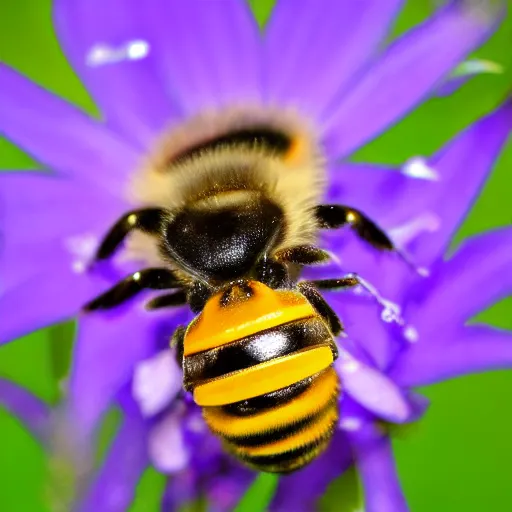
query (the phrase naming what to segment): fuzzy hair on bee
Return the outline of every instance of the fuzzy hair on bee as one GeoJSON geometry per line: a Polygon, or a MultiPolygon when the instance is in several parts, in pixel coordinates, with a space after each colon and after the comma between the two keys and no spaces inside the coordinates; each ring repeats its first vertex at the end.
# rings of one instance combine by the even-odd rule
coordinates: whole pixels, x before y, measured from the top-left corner
{"type": "MultiPolygon", "coordinates": [[[[161,139],[152,155],[137,172],[130,184],[129,195],[139,204],[163,207],[171,213],[188,206],[200,209],[219,209],[231,205],[243,208],[261,199],[269,200],[282,208],[285,225],[281,239],[275,250],[298,245],[315,243],[317,227],[314,211],[324,192],[325,184],[324,162],[321,151],[307,127],[300,123],[293,113],[286,114],[252,109],[232,109],[226,112],[204,114],[172,130],[161,139]]],[[[132,246],[138,245],[138,253],[143,245],[135,239],[132,246]]]]}
{"type": "Polygon", "coordinates": [[[363,280],[352,274],[333,279],[298,281],[302,267],[325,262],[330,254],[314,245],[320,230],[350,226],[358,236],[379,250],[395,250],[387,235],[361,212],[345,205],[320,205],[325,185],[325,171],[321,148],[295,114],[254,108],[238,109],[203,114],[167,131],[136,174],[129,188],[130,197],[141,207],[125,214],[112,227],[97,249],[96,260],[109,259],[125,241],[125,257],[140,259],[150,266],[128,276],[83,307],[87,313],[113,308],[147,290],[163,291],[145,304],[147,309],[161,309],[187,305],[197,315],[188,326],[179,326],[172,336],[172,346],[184,374],[184,389],[192,394],[210,430],[222,440],[227,450],[245,464],[261,471],[287,473],[302,468],[326,450],[338,422],[338,404],[342,386],[332,365],[339,354],[335,339],[343,331],[342,323],[318,290],[366,286],[363,280]]]}

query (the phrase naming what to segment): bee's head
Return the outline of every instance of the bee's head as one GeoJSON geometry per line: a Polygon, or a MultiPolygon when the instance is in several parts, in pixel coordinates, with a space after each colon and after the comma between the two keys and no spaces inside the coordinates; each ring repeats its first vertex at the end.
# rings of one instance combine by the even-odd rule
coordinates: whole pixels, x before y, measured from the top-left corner
{"type": "Polygon", "coordinates": [[[188,205],[171,216],[164,227],[164,237],[163,250],[168,256],[186,269],[203,277],[210,281],[231,281],[249,275],[263,255],[276,245],[281,238],[284,225],[283,213],[280,207],[261,194],[247,191],[228,191],[188,205]]]}

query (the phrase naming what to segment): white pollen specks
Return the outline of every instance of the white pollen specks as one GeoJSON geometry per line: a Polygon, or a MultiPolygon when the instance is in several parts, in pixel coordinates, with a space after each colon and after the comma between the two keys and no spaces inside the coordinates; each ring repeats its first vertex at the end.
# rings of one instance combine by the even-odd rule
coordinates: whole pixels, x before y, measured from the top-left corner
{"type": "Polygon", "coordinates": [[[360,419],[355,417],[345,417],[340,420],[339,425],[341,429],[349,432],[353,432],[357,431],[361,428],[362,424],[360,419]]]}
{"type": "Polygon", "coordinates": [[[89,51],[86,57],[86,62],[89,67],[97,67],[110,64],[118,63],[127,60],[139,60],[144,58],[150,53],[150,46],[148,42],[143,40],[132,40],[122,45],[115,47],[103,43],[99,43],[93,46],[89,51]]]}
{"type": "Polygon", "coordinates": [[[433,168],[429,166],[425,158],[421,157],[414,157],[409,160],[405,163],[401,169],[401,173],[414,178],[433,181],[439,181],[439,175],[437,171],[433,168]]]}
{"type": "Polygon", "coordinates": [[[411,325],[409,325],[404,328],[403,333],[404,337],[410,342],[412,343],[416,343],[419,339],[419,334],[416,328],[411,325]]]}
{"type": "Polygon", "coordinates": [[[71,267],[75,273],[83,273],[93,258],[99,243],[98,237],[91,234],[85,234],[81,235],[78,235],[67,238],[64,242],[66,248],[73,258],[72,257],[71,267]]]}

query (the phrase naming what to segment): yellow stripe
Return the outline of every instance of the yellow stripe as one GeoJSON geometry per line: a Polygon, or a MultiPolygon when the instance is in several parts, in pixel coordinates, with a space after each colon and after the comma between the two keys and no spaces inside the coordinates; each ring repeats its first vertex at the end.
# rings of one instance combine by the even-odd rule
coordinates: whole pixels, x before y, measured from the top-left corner
{"type": "Polygon", "coordinates": [[[236,417],[225,412],[221,408],[209,407],[203,408],[203,417],[212,431],[222,436],[229,437],[236,437],[264,433],[314,415],[338,394],[338,378],[335,370],[331,367],[315,378],[309,388],[290,402],[284,404],[247,417],[236,417]]]}
{"type": "Polygon", "coordinates": [[[329,436],[311,449],[311,450],[295,459],[282,463],[262,465],[251,464],[250,460],[244,462],[250,466],[257,470],[267,472],[274,472],[279,473],[295,471],[303,467],[323,452],[330,442],[332,436],[329,436]]]}
{"type": "Polygon", "coordinates": [[[194,401],[201,406],[215,406],[228,404],[251,398],[283,388],[315,374],[331,365],[333,361],[333,355],[330,347],[326,345],[308,349],[262,363],[208,382],[198,386],[194,390],[194,401]]]}
{"type": "Polygon", "coordinates": [[[293,435],[280,440],[273,443],[249,447],[241,447],[230,443],[226,443],[238,456],[245,457],[250,457],[275,455],[294,450],[306,445],[322,439],[329,434],[338,418],[338,413],[337,404],[333,404],[317,421],[312,424],[307,426],[293,435]]]}
{"type": "Polygon", "coordinates": [[[318,314],[306,298],[297,291],[289,290],[274,290],[259,282],[249,281],[255,295],[250,298],[236,302],[230,307],[224,307],[220,305],[222,292],[209,299],[202,312],[191,323],[187,329],[184,341],[184,355],[186,356],[221,346],[265,330],[297,320],[317,316],[318,314]]]}

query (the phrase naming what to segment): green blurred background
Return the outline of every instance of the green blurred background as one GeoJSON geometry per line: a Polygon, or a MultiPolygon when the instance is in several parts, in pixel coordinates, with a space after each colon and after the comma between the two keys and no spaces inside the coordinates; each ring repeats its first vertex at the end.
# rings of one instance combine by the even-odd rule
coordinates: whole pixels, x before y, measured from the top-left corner
{"type": "MultiPolygon", "coordinates": [[[[394,442],[400,475],[412,512],[432,512],[512,510],[512,372],[497,372],[458,379],[423,390],[432,401],[431,409],[420,423],[398,435],[394,442]]],[[[355,158],[398,165],[414,154],[428,155],[460,130],[496,106],[512,89],[512,17],[510,13],[503,25],[487,44],[475,53],[475,57],[495,61],[503,66],[504,73],[477,76],[452,96],[431,99],[389,132],[360,151],[355,158]]],[[[0,60],[17,68],[34,80],[91,112],[96,112],[93,103],[67,63],[56,41],[51,21],[51,0],[0,0],[0,60]]],[[[0,408],[0,511],[46,511],[42,491],[45,474],[45,462],[42,450],[14,419],[0,408]]],[[[22,384],[47,401],[55,402],[59,395],[58,381],[65,371],[72,334],[72,325],[50,327],[0,349],[0,374],[22,384]]],[[[512,144],[509,143],[479,199],[457,236],[455,244],[470,235],[512,222],[512,144]]],[[[354,496],[355,476],[349,473],[330,488],[320,507],[322,511],[353,511],[357,500],[354,496]]],[[[155,511],[164,482],[163,477],[149,470],[140,484],[134,511],[155,511]]],[[[409,0],[394,29],[393,38],[420,21],[430,13],[436,4],[435,0],[409,0]]],[[[6,141],[0,139],[0,169],[33,169],[37,165],[21,151],[6,141]]],[[[478,320],[512,330],[512,300],[508,299],[479,316],[478,320]]],[[[261,478],[259,492],[253,493],[244,502],[244,510],[258,511],[266,491],[270,492],[273,482],[271,478],[261,478]]],[[[273,0],[253,0],[251,4],[261,24],[265,23],[273,4],[273,0]]]]}

